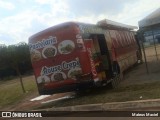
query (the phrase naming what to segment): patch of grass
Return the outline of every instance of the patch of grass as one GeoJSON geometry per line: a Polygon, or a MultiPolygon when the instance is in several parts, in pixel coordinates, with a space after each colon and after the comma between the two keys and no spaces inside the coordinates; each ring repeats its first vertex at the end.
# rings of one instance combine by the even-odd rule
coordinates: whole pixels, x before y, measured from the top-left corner
{"type": "Polygon", "coordinates": [[[2,78],[4,79],[0,81],[4,81],[11,80],[17,78],[16,76],[9,76],[4,78],[2,78]]]}
{"type": "Polygon", "coordinates": [[[78,96],[74,98],[64,100],[50,103],[44,105],[39,108],[43,109],[41,108],[55,107],[59,107],[70,106],[86,104],[104,103],[111,102],[116,102],[131,101],[135,100],[150,99],[160,98],[160,82],[155,82],[153,83],[147,83],[139,85],[133,85],[125,87],[120,87],[116,89],[109,90],[105,88],[100,88],[91,90],[90,92],[83,95],[78,96]],[[142,99],[140,99],[140,96],[142,96],[142,99]]]}
{"type": "Polygon", "coordinates": [[[2,82],[4,83],[0,84],[0,108],[4,108],[3,107],[15,104],[19,102],[27,96],[37,90],[37,88],[34,80],[33,77],[27,77],[23,79],[24,86],[26,91],[28,92],[24,93],[23,93],[20,83],[19,79],[17,79],[10,81],[2,82]]]}

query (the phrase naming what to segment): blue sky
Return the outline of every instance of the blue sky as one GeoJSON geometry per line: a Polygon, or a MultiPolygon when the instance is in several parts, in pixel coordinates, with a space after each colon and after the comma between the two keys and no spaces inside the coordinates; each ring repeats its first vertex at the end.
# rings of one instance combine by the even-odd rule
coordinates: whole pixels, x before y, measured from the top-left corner
{"type": "Polygon", "coordinates": [[[138,21],[142,19],[149,14],[155,10],[160,7],[160,0],[62,0],[8,0],[0,0],[0,44],[5,44],[7,45],[16,44],[23,41],[28,43],[28,37],[42,30],[60,23],[68,21],[76,21],[88,23],[94,23],[105,18],[119,22],[132,25],[138,25],[138,21]]]}

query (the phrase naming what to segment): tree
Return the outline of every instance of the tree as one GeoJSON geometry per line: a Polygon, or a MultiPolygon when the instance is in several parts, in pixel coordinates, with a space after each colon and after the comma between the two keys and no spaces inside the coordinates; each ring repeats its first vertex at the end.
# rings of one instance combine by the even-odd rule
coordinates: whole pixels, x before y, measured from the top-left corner
{"type": "Polygon", "coordinates": [[[3,47],[0,51],[0,68],[6,68],[10,67],[10,68],[14,69],[19,77],[23,92],[24,93],[25,93],[25,89],[23,84],[22,77],[20,69],[21,65],[24,64],[28,63],[31,64],[30,62],[29,49],[27,44],[25,43],[20,43],[22,44],[14,45],[10,45],[7,47],[3,47]]]}
{"type": "MultiPolygon", "coordinates": [[[[1,70],[5,71],[3,70],[7,69],[8,66],[5,65],[6,62],[5,61],[7,53],[7,47],[5,46],[6,47],[1,47],[0,50],[0,70],[3,71],[1,70]]],[[[4,76],[3,74],[2,77],[0,73],[0,76],[1,80],[4,76]]]]}

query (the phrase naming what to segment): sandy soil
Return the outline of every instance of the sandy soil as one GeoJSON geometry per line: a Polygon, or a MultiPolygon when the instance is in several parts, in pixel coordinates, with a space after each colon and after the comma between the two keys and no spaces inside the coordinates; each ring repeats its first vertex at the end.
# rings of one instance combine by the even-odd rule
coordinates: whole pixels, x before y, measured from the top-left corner
{"type": "MultiPolygon", "coordinates": [[[[160,56],[157,57],[159,57],[158,61],[155,55],[155,53],[154,48],[148,48],[146,49],[145,50],[147,58],[147,62],[149,74],[147,74],[147,72],[146,68],[145,63],[141,64],[137,66],[135,66],[130,69],[124,74],[124,78],[121,82],[119,86],[120,87],[124,87],[129,85],[140,84],[147,83],[151,82],[160,81],[160,56]]],[[[40,95],[38,93],[36,90],[36,92],[22,100],[19,104],[11,106],[5,109],[6,110],[11,110],[13,111],[18,110],[22,111],[23,110],[29,110],[33,108],[41,105],[41,101],[42,102],[55,99],[69,95],[74,94],[72,93],[67,93],[55,94],[42,100],[37,101],[33,101],[31,102],[30,100],[40,95]]],[[[158,49],[158,54],[160,54],[160,49],[158,49]]]]}
{"type": "Polygon", "coordinates": [[[155,48],[153,47],[145,48],[146,57],[148,69],[148,73],[147,75],[147,70],[146,65],[144,60],[144,56],[143,54],[143,59],[144,63],[131,68],[132,69],[130,69],[125,73],[123,81],[120,84],[120,86],[124,86],[136,84],[140,84],[147,83],[151,82],[160,81],[160,46],[157,46],[157,57],[156,55],[155,48]]]}
{"type": "Polygon", "coordinates": [[[31,95],[22,100],[19,104],[11,106],[5,109],[5,110],[14,111],[18,111],[31,110],[42,105],[42,101],[43,102],[59,98],[70,95],[74,94],[70,92],[68,93],[64,93],[54,94],[48,97],[41,100],[29,101],[32,99],[39,96],[40,95],[36,92],[31,95]]]}
{"type": "MultiPolygon", "coordinates": [[[[129,85],[140,84],[147,83],[151,82],[160,81],[160,62],[156,61],[158,62],[152,61],[154,62],[148,62],[149,72],[149,74],[147,74],[145,65],[144,63],[139,65],[132,68],[128,71],[127,72],[126,74],[125,72],[124,78],[121,82],[119,86],[120,87],[124,87],[129,85]]],[[[74,94],[72,93],[67,93],[55,94],[49,97],[42,100],[37,101],[33,101],[31,102],[30,100],[40,95],[37,94],[39,93],[34,93],[30,96],[29,96],[20,103],[17,105],[9,109],[14,111],[17,110],[28,110],[38,106],[40,106],[42,105],[41,102],[47,101],[55,99],[69,95],[74,94]]]]}
{"type": "Polygon", "coordinates": [[[140,84],[153,82],[160,81],[160,63],[158,62],[148,62],[149,74],[147,74],[147,72],[146,68],[145,63],[142,64],[132,68],[128,71],[127,72],[126,74],[125,72],[124,78],[121,82],[119,86],[119,87],[131,85],[140,84]]]}

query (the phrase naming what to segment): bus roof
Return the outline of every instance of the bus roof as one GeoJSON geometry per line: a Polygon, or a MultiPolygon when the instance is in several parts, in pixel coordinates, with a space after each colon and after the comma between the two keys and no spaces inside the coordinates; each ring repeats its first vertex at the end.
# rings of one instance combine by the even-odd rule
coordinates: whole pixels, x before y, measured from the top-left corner
{"type": "MultiPolygon", "coordinates": [[[[110,25],[108,27],[108,23],[106,27],[106,19],[101,21],[100,21],[96,24],[85,23],[77,22],[67,22],[56,25],[48,28],[33,35],[29,38],[29,40],[34,38],[40,35],[42,35],[48,33],[50,31],[52,31],[60,29],[64,29],[66,27],[71,26],[75,26],[79,27],[81,33],[85,33],[98,34],[104,34],[104,32],[108,29],[112,29],[113,27],[114,26],[114,29],[132,30],[137,27],[133,26],[125,25],[122,26],[122,23],[121,26],[119,22],[119,27],[116,23],[116,25],[110,25]],[[103,23],[105,24],[102,24],[103,23]]],[[[115,23],[116,22],[112,21],[113,22],[115,23]]]]}
{"type": "Polygon", "coordinates": [[[106,19],[100,21],[99,22],[98,20],[97,25],[103,27],[103,28],[114,29],[122,29],[131,30],[138,29],[138,27],[137,26],[133,26],[125,24],[124,24],[110,20],[106,19]]]}
{"type": "Polygon", "coordinates": [[[99,26],[95,24],[86,23],[76,22],[66,22],[64,23],[63,23],[50,27],[35,34],[30,37],[29,40],[34,38],[40,35],[47,33],[47,32],[59,29],[62,29],[68,26],[78,26],[80,28],[80,32],[83,33],[92,33],[96,34],[97,32],[97,34],[104,33],[104,30],[99,26]]]}

